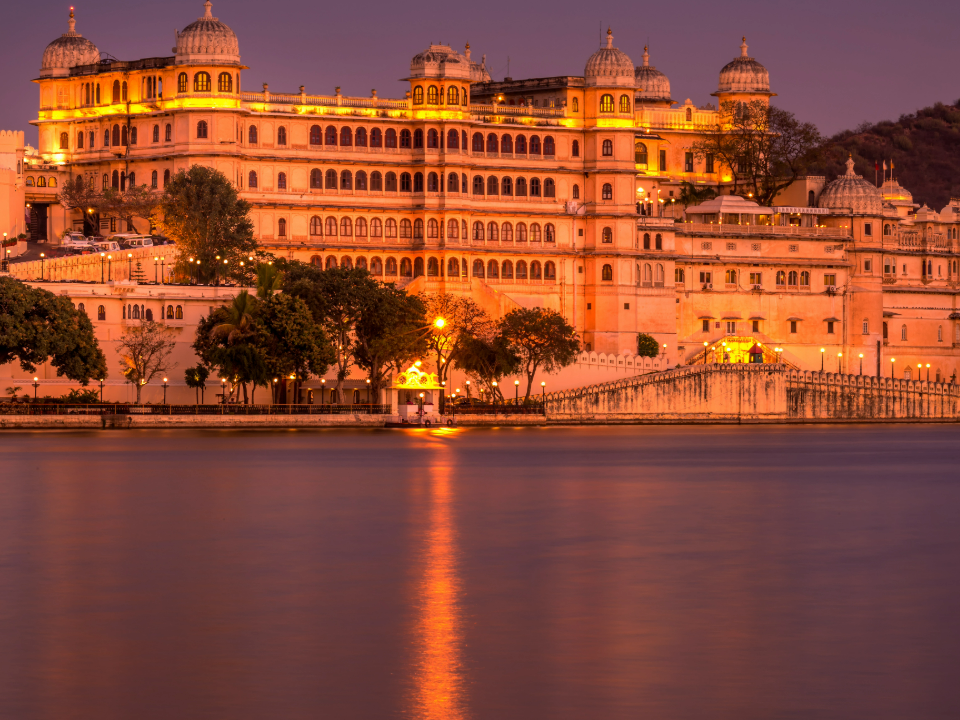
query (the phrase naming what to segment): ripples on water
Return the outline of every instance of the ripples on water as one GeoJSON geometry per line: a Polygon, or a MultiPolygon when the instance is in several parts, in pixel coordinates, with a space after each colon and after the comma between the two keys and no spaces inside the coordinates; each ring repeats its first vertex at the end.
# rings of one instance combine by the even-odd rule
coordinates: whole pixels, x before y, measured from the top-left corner
{"type": "Polygon", "coordinates": [[[0,433],[0,719],[271,718],[577,719],[588,718],[960,718],[958,427],[926,426],[755,428],[656,427],[406,431],[0,433]]]}

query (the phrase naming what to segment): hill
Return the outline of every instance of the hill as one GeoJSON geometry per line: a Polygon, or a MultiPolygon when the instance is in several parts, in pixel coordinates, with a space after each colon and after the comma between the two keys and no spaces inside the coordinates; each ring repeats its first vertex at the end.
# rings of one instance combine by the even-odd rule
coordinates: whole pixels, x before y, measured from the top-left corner
{"type": "Polygon", "coordinates": [[[895,179],[913,194],[914,201],[939,211],[948,203],[951,197],[960,197],[960,101],[951,105],[938,103],[909,115],[902,115],[896,122],[884,121],[874,124],[864,123],[855,129],[841,132],[829,139],[826,144],[826,158],[823,162],[822,172],[829,181],[845,171],[844,165],[849,153],[854,157],[857,172],[872,181],[876,162],[881,167],[880,182],[882,182],[882,163],[893,161],[895,179]]]}

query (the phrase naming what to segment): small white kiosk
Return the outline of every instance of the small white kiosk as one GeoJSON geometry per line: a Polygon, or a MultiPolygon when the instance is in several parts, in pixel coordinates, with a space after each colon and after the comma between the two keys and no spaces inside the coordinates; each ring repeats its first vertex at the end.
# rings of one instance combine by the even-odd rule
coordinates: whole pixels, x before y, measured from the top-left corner
{"type": "Polygon", "coordinates": [[[436,374],[419,370],[422,362],[418,361],[408,369],[397,375],[391,388],[388,389],[390,404],[395,404],[400,423],[415,425],[443,425],[443,418],[437,413],[436,399],[438,393],[443,391],[442,385],[438,382],[436,374]]]}

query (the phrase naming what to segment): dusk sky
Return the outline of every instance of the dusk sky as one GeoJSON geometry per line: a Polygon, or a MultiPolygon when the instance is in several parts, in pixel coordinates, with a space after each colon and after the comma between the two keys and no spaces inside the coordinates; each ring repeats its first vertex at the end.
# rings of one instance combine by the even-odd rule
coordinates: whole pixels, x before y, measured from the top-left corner
{"type": "MultiPolygon", "coordinates": [[[[956,0],[937,0],[919,3],[809,0],[803,3],[685,1],[640,4],[623,0],[585,3],[490,0],[481,4],[426,2],[415,3],[218,0],[212,12],[237,32],[243,62],[251,68],[243,74],[245,88],[253,90],[268,82],[272,92],[294,92],[303,83],[308,93],[329,94],[339,84],[345,95],[368,96],[373,87],[381,97],[403,97],[410,58],[433,41],[444,41],[460,51],[469,40],[476,60],[484,53],[494,79],[502,79],[508,72],[515,78],[582,74],[586,59],[599,45],[601,28],[613,27],[615,44],[639,64],[645,42],[650,44],[651,62],[669,76],[674,100],[692,99],[698,106],[712,101],[720,68],[739,53],[740,37],[746,35],[751,55],[768,67],[776,103],[829,134],[865,121],[892,119],[938,101],[955,102],[960,96],[960,44],[956,39],[960,5],[956,0]]],[[[6,32],[0,87],[0,129],[25,129],[28,143],[36,144],[36,130],[27,124],[37,113],[37,88],[29,81],[38,76],[44,46],[67,30],[68,3],[21,2],[5,4],[3,15],[6,32]]],[[[183,28],[203,13],[201,0],[168,0],[160,4],[127,0],[81,0],[76,7],[77,30],[105,52],[124,60],[172,54],[176,28],[183,28]]]]}

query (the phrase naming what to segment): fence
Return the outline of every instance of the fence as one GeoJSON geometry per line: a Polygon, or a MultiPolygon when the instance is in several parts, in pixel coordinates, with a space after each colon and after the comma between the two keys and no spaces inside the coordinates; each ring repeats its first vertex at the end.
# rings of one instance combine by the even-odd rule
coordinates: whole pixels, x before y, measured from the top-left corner
{"type": "Polygon", "coordinates": [[[0,415],[326,415],[388,415],[392,413],[392,405],[378,404],[275,405],[165,405],[90,404],[19,403],[0,403],[0,415]]]}

